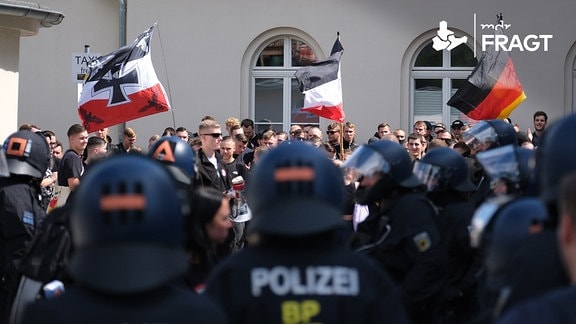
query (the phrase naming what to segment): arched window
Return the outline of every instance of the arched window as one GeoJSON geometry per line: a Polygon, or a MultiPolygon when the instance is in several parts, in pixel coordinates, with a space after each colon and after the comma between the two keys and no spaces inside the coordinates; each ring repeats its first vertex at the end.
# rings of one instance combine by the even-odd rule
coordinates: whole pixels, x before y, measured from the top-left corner
{"type": "Polygon", "coordinates": [[[421,45],[420,49],[416,51],[416,56],[411,67],[410,79],[411,107],[412,115],[411,126],[415,121],[422,120],[429,121],[433,123],[440,122],[448,125],[457,118],[466,122],[470,119],[456,109],[451,107],[446,104],[462,83],[466,79],[477,64],[477,60],[474,56],[471,48],[467,44],[463,44],[454,48],[450,51],[446,50],[436,51],[431,40],[421,45]]]}
{"type": "Polygon", "coordinates": [[[259,130],[270,125],[275,131],[288,130],[291,124],[319,124],[319,117],[299,110],[303,105],[304,97],[300,90],[294,75],[297,69],[315,62],[319,59],[310,43],[298,36],[282,34],[269,38],[259,45],[252,60],[251,75],[251,83],[250,114],[259,130]]]}

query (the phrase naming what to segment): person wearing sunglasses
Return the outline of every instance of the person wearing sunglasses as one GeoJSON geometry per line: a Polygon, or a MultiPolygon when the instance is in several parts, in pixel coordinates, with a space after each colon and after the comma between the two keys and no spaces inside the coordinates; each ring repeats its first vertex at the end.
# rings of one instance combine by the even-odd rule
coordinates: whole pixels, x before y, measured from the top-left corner
{"type": "Polygon", "coordinates": [[[219,151],[222,140],[222,133],[221,126],[216,122],[212,120],[205,120],[200,123],[198,132],[201,142],[201,147],[197,153],[197,175],[193,185],[198,186],[205,186],[214,188],[224,195],[228,192],[231,187],[223,161],[222,156],[219,151]]]}
{"type": "Polygon", "coordinates": [[[342,131],[340,123],[332,123],[328,125],[326,133],[328,137],[328,141],[334,148],[336,152],[338,160],[339,159],[341,159],[340,148],[341,135],[342,131]]]}

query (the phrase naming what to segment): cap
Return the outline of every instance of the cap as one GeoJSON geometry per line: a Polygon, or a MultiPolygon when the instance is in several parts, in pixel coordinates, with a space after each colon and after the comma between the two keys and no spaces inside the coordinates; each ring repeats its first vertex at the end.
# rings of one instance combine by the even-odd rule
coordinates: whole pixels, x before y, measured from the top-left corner
{"type": "Polygon", "coordinates": [[[462,128],[464,125],[464,123],[460,120],[454,120],[451,125],[452,130],[453,129],[457,128],[458,129],[462,128]]]}

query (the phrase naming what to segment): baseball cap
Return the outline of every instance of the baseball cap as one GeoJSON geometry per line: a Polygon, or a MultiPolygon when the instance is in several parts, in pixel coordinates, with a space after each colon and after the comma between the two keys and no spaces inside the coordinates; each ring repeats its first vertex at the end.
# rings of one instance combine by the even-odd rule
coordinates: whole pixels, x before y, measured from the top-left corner
{"type": "Polygon", "coordinates": [[[451,125],[452,130],[453,129],[458,128],[458,129],[463,127],[464,125],[464,123],[460,120],[454,120],[451,125]]]}

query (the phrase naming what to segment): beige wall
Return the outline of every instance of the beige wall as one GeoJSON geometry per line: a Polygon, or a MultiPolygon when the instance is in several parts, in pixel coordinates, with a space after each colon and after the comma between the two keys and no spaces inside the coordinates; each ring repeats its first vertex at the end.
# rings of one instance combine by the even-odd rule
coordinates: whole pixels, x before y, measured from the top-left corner
{"type": "Polygon", "coordinates": [[[18,67],[20,32],[16,30],[0,30],[0,115],[0,142],[9,135],[17,130],[18,114],[17,110],[18,104],[18,80],[19,78],[18,67]]]}
{"type": "MultiPolygon", "coordinates": [[[[139,0],[128,2],[127,42],[131,42],[138,34],[157,21],[158,25],[152,44],[152,58],[159,78],[169,92],[174,113],[164,113],[129,122],[139,134],[138,144],[146,147],[147,137],[174,123],[195,130],[201,117],[209,113],[222,121],[229,116],[248,117],[249,91],[247,67],[242,65],[254,40],[263,33],[274,28],[292,28],[309,34],[327,54],[334,40],[336,31],[340,31],[345,52],[342,60],[343,96],[347,120],[357,123],[359,140],[365,141],[373,134],[379,122],[387,121],[394,127],[410,129],[408,72],[413,48],[421,35],[437,28],[439,20],[447,20],[450,26],[470,35],[474,33],[473,14],[477,14],[480,23],[493,22],[496,13],[503,12],[505,21],[512,24],[511,34],[553,34],[549,52],[512,52],[515,66],[528,98],[510,117],[524,128],[531,126],[532,113],[543,108],[553,120],[572,109],[572,72],[576,24],[573,14],[576,10],[576,3],[572,0],[556,0],[534,3],[519,0],[470,2],[458,0],[429,1],[421,0],[393,1],[371,0],[347,1],[342,0],[288,1],[263,0],[227,1],[197,1],[179,0],[163,1],[139,0]]],[[[76,112],[76,85],[70,81],[71,53],[82,51],[83,44],[90,44],[93,52],[107,53],[118,48],[118,0],[43,0],[41,4],[65,13],[66,17],[59,27],[45,30],[36,37],[21,40],[19,122],[33,122],[57,132],[62,140],[69,125],[79,121],[76,112]]]]}

